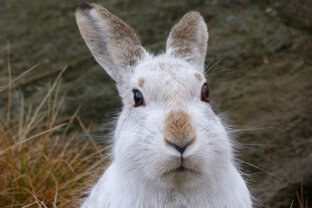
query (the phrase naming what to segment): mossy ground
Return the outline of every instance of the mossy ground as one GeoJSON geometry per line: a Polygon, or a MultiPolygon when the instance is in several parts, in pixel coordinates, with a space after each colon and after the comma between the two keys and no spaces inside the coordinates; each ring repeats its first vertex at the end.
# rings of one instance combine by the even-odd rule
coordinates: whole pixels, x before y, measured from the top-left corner
{"type": "MultiPolygon", "coordinates": [[[[190,10],[200,11],[207,22],[210,36],[207,56],[208,76],[212,92],[213,106],[225,115],[232,125],[242,129],[259,129],[240,132],[236,138],[243,146],[238,152],[240,159],[260,167],[278,176],[278,178],[258,169],[242,164],[250,176],[250,185],[254,190],[254,194],[260,201],[263,207],[289,207],[292,201],[295,200],[293,207],[297,206],[296,192],[302,179],[306,189],[311,190],[312,184],[312,107],[312,43],[310,27],[312,21],[308,15],[301,15],[306,10],[300,10],[295,6],[292,12],[295,17],[298,13],[298,19],[306,18],[297,24],[288,20],[284,8],[268,1],[234,0],[223,0],[205,1],[201,0],[187,1],[160,0],[156,1],[140,0],[131,1],[121,0],[96,1],[101,4],[123,19],[135,29],[141,38],[144,46],[152,52],[162,52],[165,47],[165,41],[173,24],[185,13],[190,10]]],[[[74,17],[74,5],[80,1],[68,1],[11,0],[2,2],[0,9],[0,65],[6,66],[7,41],[10,41],[11,58],[13,75],[16,76],[35,64],[40,63],[36,70],[32,71],[25,79],[66,64],[71,61],[90,54],[79,33],[74,17]]],[[[70,115],[81,105],[80,115],[86,123],[96,123],[98,128],[118,112],[121,105],[113,83],[92,58],[68,69],[63,76],[62,91],[69,91],[64,106],[61,110],[63,115],[70,115]]],[[[50,76],[17,89],[25,94],[25,105],[37,104],[48,88],[50,76]]],[[[7,82],[7,72],[3,69],[0,73],[1,84],[7,82]]],[[[6,98],[2,96],[1,106],[6,98]]],[[[1,107],[0,112],[4,112],[5,108],[1,107]]],[[[312,204],[312,195],[309,200],[312,204]]]]}

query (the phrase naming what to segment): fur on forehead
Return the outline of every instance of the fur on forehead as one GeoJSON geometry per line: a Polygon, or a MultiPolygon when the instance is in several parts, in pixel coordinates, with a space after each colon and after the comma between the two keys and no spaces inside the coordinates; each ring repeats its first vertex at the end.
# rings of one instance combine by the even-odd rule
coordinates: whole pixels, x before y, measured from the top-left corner
{"type": "Polygon", "coordinates": [[[179,82],[190,80],[197,80],[198,83],[205,79],[203,74],[193,65],[181,59],[163,54],[158,56],[157,56],[148,60],[143,61],[137,66],[133,72],[133,75],[131,80],[132,84],[139,82],[139,86],[140,85],[145,82],[144,77],[154,77],[155,82],[159,81],[163,78],[169,77],[173,80],[179,82]],[[157,77],[159,76],[165,76],[163,77],[157,77]]]}
{"type": "Polygon", "coordinates": [[[142,62],[135,68],[128,84],[127,90],[123,91],[121,96],[125,98],[129,97],[129,102],[132,102],[132,93],[128,93],[133,89],[137,89],[141,91],[148,102],[149,101],[156,100],[158,104],[163,101],[166,105],[170,103],[177,105],[184,102],[188,99],[196,98],[201,86],[205,80],[204,75],[195,68],[195,66],[183,60],[166,55],[163,54],[142,62]],[[199,76],[202,79],[198,79],[199,76]]]}

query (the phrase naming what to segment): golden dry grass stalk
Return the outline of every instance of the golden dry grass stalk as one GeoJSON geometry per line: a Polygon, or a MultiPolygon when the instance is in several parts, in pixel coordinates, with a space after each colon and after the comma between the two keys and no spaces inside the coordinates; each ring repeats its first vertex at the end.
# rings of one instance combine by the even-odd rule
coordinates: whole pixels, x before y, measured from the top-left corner
{"type": "Polygon", "coordinates": [[[79,132],[75,132],[70,128],[74,122],[83,126],[81,131],[88,132],[88,131],[78,116],[78,109],[74,115],[67,117],[59,118],[59,110],[66,95],[59,97],[59,93],[62,71],[51,86],[39,105],[33,108],[29,107],[26,111],[23,94],[13,97],[14,89],[12,80],[8,46],[8,77],[9,83],[0,87],[0,94],[3,89],[9,88],[5,91],[7,98],[6,116],[0,115],[0,207],[71,207],[78,203],[85,193],[94,176],[103,171],[104,164],[108,159],[101,155],[108,147],[103,145],[99,145],[95,143],[90,135],[86,135],[92,142],[88,140],[77,140],[76,136],[79,132]],[[13,109],[12,103],[19,104],[19,109],[13,109]],[[17,116],[11,114],[18,111],[17,116]]]}

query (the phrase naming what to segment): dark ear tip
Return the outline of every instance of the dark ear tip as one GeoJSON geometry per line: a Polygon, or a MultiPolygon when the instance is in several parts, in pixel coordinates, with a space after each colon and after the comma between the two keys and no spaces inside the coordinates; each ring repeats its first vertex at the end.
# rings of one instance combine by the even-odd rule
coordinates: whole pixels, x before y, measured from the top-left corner
{"type": "Polygon", "coordinates": [[[91,3],[85,2],[78,4],[75,6],[76,10],[79,9],[83,10],[87,10],[92,9],[92,6],[89,4],[91,3]]]}

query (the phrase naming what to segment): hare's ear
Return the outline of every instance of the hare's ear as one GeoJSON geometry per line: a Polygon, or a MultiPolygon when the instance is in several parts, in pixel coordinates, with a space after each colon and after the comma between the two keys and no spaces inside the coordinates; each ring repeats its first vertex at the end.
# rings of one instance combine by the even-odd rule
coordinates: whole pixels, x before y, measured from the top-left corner
{"type": "Polygon", "coordinates": [[[185,14],[182,18],[172,29],[168,38],[166,46],[166,53],[178,58],[182,58],[190,63],[200,67],[200,71],[204,69],[204,65],[207,47],[208,36],[208,32],[207,27],[203,19],[199,13],[192,11],[185,14]]]}
{"type": "Polygon", "coordinates": [[[129,74],[140,60],[144,58],[146,52],[142,46],[139,39],[134,30],[120,19],[101,6],[93,3],[83,3],[76,6],[76,19],[80,32],[88,47],[96,60],[117,83],[124,82],[125,75],[129,74]]]}

